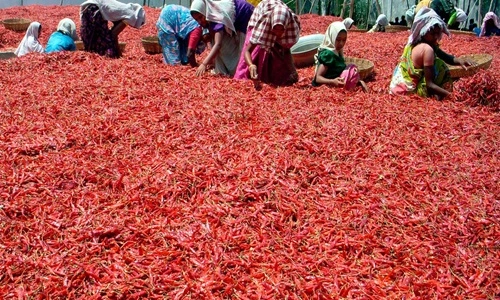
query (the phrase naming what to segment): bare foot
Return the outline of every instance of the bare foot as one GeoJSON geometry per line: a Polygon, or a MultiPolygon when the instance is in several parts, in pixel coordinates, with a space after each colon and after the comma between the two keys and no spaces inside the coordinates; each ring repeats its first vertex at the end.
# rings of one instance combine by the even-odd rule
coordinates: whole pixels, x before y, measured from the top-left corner
{"type": "Polygon", "coordinates": [[[370,91],[367,85],[364,81],[360,80],[359,82],[362,88],[363,92],[367,93],[371,92],[370,91]]]}

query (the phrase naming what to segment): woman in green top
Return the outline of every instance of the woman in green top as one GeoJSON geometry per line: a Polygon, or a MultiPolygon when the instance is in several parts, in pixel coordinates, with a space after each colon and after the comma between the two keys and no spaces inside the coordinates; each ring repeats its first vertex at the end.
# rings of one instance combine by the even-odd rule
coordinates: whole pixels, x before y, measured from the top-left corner
{"type": "Polygon", "coordinates": [[[367,86],[360,78],[360,76],[356,66],[351,64],[346,66],[343,53],[343,49],[347,39],[347,31],[343,22],[332,22],[329,26],[325,34],[324,40],[318,49],[318,53],[315,55],[316,65],[315,75],[312,82],[312,86],[318,86],[322,84],[327,84],[336,87],[343,87],[348,90],[353,89],[357,84],[361,85],[364,91],[367,91],[367,86]]]}

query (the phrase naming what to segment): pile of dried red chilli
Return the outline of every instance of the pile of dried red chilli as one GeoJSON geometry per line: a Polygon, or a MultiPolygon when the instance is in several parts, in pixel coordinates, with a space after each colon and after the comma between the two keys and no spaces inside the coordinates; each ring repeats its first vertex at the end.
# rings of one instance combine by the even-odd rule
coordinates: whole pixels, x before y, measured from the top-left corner
{"type": "MultiPolygon", "coordinates": [[[[160,55],[146,55],[140,43],[141,36],[154,35],[159,10],[147,8],[148,24],[143,30],[126,29],[120,37],[128,44],[123,58],[114,60],[83,52],[35,55],[0,62],[0,294],[4,299],[49,298],[249,299],[406,298],[422,299],[439,298],[483,299],[500,297],[500,116],[487,105],[472,105],[467,101],[444,101],[387,95],[388,84],[407,37],[407,33],[349,34],[345,55],[370,59],[375,63],[375,75],[367,82],[373,93],[345,92],[325,87],[311,88],[312,67],[300,70],[301,81],[293,87],[254,89],[252,83],[207,75],[196,79],[192,68],[163,66],[160,55]]],[[[79,26],[78,6],[28,6],[0,10],[0,18],[28,17],[45,25],[43,44],[62,17],[71,17],[79,26]]],[[[443,48],[452,54],[489,53],[494,56],[491,68],[481,74],[499,83],[499,38],[483,39],[459,35],[443,39],[443,48]]],[[[303,34],[315,33],[336,18],[302,15],[303,34]]],[[[2,47],[16,47],[24,34],[0,29],[2,47]]]]}

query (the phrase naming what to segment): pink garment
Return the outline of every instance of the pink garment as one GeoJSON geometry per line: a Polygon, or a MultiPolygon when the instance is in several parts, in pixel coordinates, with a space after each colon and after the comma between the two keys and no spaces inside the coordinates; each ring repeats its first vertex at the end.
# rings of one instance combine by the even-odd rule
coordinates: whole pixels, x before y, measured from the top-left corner
{"type": "Polygon", "coordinates": [[[493,20],[494,25],[498,28],[500,29],[500,23],[498,19],[498,18],[494,12],[488,12],[485,16],[481,27],[481,31],[479,35],[481,37],[485,35],[486,33],[486,22],[489,20],[493,20]]]}
{"type": "MultiPolygon", "coordinates": [[[[283,86],[290,85],[298,81],[298,74],[293,63],[293,59],[291,55],[290,49],[281,47],[277,43],[276,45],[267,51],[259,45],[256,45],[251,54],[252,61],[257,67],[258,79],[262,82],[279,86],[283,86]]],[[[245,44],[233,79],[250,79],[248,67],[244,59],[244,54],[249,43],[253,28],[248,28],[245,40],[245,44]]]]}
{"type": "Polygon", "coordinates": [[[202,27],[198,26],[196,28],[189,33],[188,48],[189,49],[196,49],[198,46],[200,39],[201,41],[202,35],[202,27]]]}
{"type": "MultiPolygon", "coordinates": [[[[249,44],[249,42],[253,29],[254,28],[248,28],[247,31],[244,44],[242,53],[241,53],[239,61],[235,72],[234,79],[250,79],[249,74],[248,67],[245,61],[244,55],[249,44]]],[[[256,58],[260,49],[261,48],[257,45],[251,54],[252,61],[255,61],[256,58]]]]}
{"type": "Polygon", "coordinates": [[[353,64],[349,64],[341,74],[340,77],[344,79],[345,80],[345,84],[344,88],[347,90],[351,90],[355,88],[360,79],[360,76],[356,66],[353,64]]]}

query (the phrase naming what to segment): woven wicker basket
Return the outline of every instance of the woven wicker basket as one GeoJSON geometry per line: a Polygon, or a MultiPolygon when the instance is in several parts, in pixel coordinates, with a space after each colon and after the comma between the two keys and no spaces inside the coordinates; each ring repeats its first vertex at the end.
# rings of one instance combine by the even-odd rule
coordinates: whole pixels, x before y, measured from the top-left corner
{"type": "Polygon", "coordinates": [[[151,54],[157,54],[162,53],[162,48],[160,44],[159,45],[159,40],[157,36],[146,36],[141,39],[142,44],[146,53],[151,54]]]}
{"type": "Polygon", "coordinates": [[[79,50],[84,50],[84,45],[82,41],[75,41],[76,49],[79,50]]]}
{"type": "Polygon", "coordinates": [[[0,60],[4,60],[14,58],[18,56],[14,53],[15,49],[10,49],[12,50],[5,50],[0,51],[0,60]]]}
{"type": "Polygon", "coordinates": [[[386,32],[391,32],[389,33],[397,32],[406,31],[410,30],[410,28],[406,26],[398,25],[389,25],[391,26],[386,26],[385,29],[386,32]]]}
{"type": "Polygon", "coordinates": [[[345,57],[345,61],[346,65],[351,64],[353,64],[357,66],[359,74],[360,74],[360,79],[363,80],[367,77],[372,73],[374,68],[374,64],[370,60],[359,58],[349,57],[345,57]]]}
{"type": "Polygon", "coordinates": [[[357,29],[350,29],[349,28],[348,33],[351,32],[358,32],[365,33],[369,30],[365,29],[359,29],[355,28],[357,29]]]}
{"type": "Polygon", "coordinates": [[[2,23],[6,29],[7,29],[20,32],[26,31],[29,26],[31,22],[31,20],[22,18],[17,18],[13,19],[6,19],[2,21],[2,23]]]}
{"type": "Polygon", "coordinates": [[[473,32],[469,31],[453,30],[449,30],[449,32],[453,35],[457,34],[458,35],[462,35],[475,36],[477,35],[473,32]]]}
{"type": "Polygon", "coordinates": [[[469,54],[471,55],[466,55],[459,57],[462,58],[469,59],[475,61],[477,64],[477,66],[467,67],[467,71],[460,66],[449,66],[450,74],[451,78],[456,78],[465,77],[473,75],[479,71],[477,70],[483,69],[487,69],[490,67],[492,60],[492,56],[488,54],[469,54]]]}
{"type": "Polygon", "coordinates": [[[125,50],[126,46],[126,42],[119,42],[119,47],[121,53],[122,51],[122,54],[125,50]]]}
{"type": "MultiPolygon", "coordinates": [[[[83,41],[75,41],[76,49],[81,51],[84,50],[84,46],[83,41]]],[[[124,42],[119,42],[119,47],[121,52],[123,52],[125,51],[126,43],[124,42]]]]}

